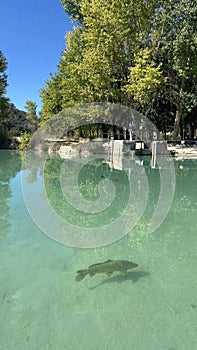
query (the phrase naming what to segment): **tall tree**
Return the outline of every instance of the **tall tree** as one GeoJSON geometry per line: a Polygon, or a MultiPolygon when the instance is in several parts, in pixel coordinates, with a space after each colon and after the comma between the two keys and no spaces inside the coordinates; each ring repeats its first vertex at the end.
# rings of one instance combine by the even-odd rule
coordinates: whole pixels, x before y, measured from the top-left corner
{"type": "Polygon", "coordinates": [[[43,118],[47,119],[62,109],[88,102],[119,102],[150,113],[159,118],[159,124],[165,132],[172,127],[172,113],[176,113],[174,124],[174,138],[177,137],[181,121],[189,112],[191,116],[196,105],[195,89],[196,69],[196,34],[195,30],[196,10],[192,0],[152,0],[148,1],[122,0],[61,0],[65,10],[78,25],[66,38],[67,45],[59,64],[57,74],[53,75],[41,92],[43,103],[43,118]],[[165,115],[157,110],[153,110],[158,107],[167,109],[165,115]]]}
{"type": "Polygon", "coordinates": [[[61,77],[62,101],[62,109],[75,105],[80,104],[84,102],[89,102],[85,95],[85,90],[86,82],[81,73],[80,68],[81,63],[83,59],[83,54],[86,44],[84,38],[83,29],[75,26],[73,32],[69,32],[66,37],[67,44],[66,49],[63,53],[59,66],[59,70],[61,77]]]}
{"type": "Polygon", "coordinates": [[[179,133],[180,124],[183,119],[197,104],[196,93],[197,61],[197,40],[196,27],[197,13],[196,4],[191,0],[164,0],[161,7],[158,10],[155,19],[154,26],[153,40],[155,47],[158,61],[162,63],[162,70],[167,79],[166,91],[168,92],[169,98],[176,108],[176,112],[174,126],[173,138],[176,139],[179,133]]]}
{"type": "MultiPolygon", "coordinates": [[[[62,2],[67,13],[75,20],[77,20],[80,25],[74,28],[73,32],[66,34],[67,45],[59,64],[59,71],[55,76],[51,76],[51,80],[47,81],[46,88],[41,90],[41,96],[43,100],[43,107],[42,116],[46,119],[56,112],[68,107],[86,102],[120,102],[126,104],[131,104],[130,93],[126,88],[130,74],[130,67],[135,64],[135,53],[145,47],[150,43],[151,20],[159,3],[159,0],[152,0],[146,3],[142,0],[137,3],[133,0],[102,0],[94,0],[64,1],[62,2]]],[[[147,80],[159,75],[159,71],[152,64],[147,80]]]]}
{"type": "Polygon", "coordinates": [[[1,119],[7,117],[8,113],[9,104],[8,103],[8,98],[5,97],[5,96],[7,89],[8,84],[7,81],[7,76],[5,72],[7,68],[7,61],[2,51],[0,51],[0,117],[1,119]]]}
{"type": "Polygon", "coordinates": [[[25,106],[24,107],[26,110],[27,114],[27,118],[35,120],[37,119],[37,106],[36,102],[30,101],[31,100],[26,100],[25,106]]]}
{"type": "Polygon", "coordinates": [[[30,101],[31,100],[26,100],[26,103],[24,107],[26,109],[27,113],[26,117],[28,121],[32,124],[33,123],[35,127],[35,129],[38,124],[37,111],[37,106],[36,102],[30,101]]]}
{"type": "Polygon", "coordinates": [[[166,81],[162,73],[162,65],[159,63],[158,67],[151,56],[151,51],[147,48],[140,50],[134,55],[134,65],[130,68],[130,72],[128,80],[128,84],[126,86],[126,91],[131,94],[132,99],[137,103],[140,103],[142,107],[147,105],[154,97],[154,93],[158,92],[163,89],[164,89],[166,81]]]}
{"type": "Polygon", "coordinates": [[[81,0],[61,0],[61,2],[63,6],[65,11],[70,17],[74,22],[82,23],[83,21],[83,15],[82,15],[80,6],[81,4],[81,0]]]}
{"type": "Polygon", "coordinates": [[[48,80],[47,79],[45,88],[41,89],[40,91],[40,95],[42,99],[43,103],[43,105],[41,113],[41,120],[42,122],[46,120],[55,114],[62,110],[62,91],[61,80],[61,76],[59,73],[55,73],[50,75],[50,80],[48,80]]]}
{"type": "Polygon", "coordinates": [[[100,101],[119,102],[128,104],[128,98],[124,88],[127,83],[129,75],[129,69],[133,64],[134,58],[134,54],[144,46],[148,45],[151,28],[151,19],[154,15],[155,9],[158,5],[158,1],[153,0],[145,3],[143,0],[138,1],[128,0],[114,0],[110,1],[106,0],[101,1],[99,0],[80,0],[80,13],[83,18],[83,30],[85,42],[85,49],[83,55],[83,59],[80,65],[79,69],[86,80],[87,92],[89,96],[93,95],[94,101],[100,101]]]}

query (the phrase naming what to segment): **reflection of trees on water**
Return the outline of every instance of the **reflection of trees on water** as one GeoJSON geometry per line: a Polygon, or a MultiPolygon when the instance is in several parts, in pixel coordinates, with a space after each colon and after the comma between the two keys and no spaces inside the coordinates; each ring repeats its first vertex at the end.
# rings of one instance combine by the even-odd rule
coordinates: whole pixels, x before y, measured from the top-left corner
{"type": "Polygon", "coordinates": [[[1,197],[0,204],[0,236],[1,238],[5,238],[8,234],[10,229],[9,216],[10,218],[9,209],[8,200],[11,196],[11,191],[8,183],[1,183],[1,179],[0,181],[0,199],[1,197]]]}
{"type": "Polygon", "coordinates": [[[1,151],[0,154],[0,238],[4,238],[9,234],[10,228],[10,224],[9,199],[11,198],[12,194],[10,187],[10,180],[15,177],[20,170],[21,168],[21,160],[17,152],[13,151],[1,151]]]}
{"type": "Polygon", "coordinates": [[[29,151],[22,155],[23,163],[22,167],[23,169],[24,170],[28,170],[27,178],[27,182],[31,184],[34,183],[38,182],[39,177],[42,176],[43,160],[44,158],[45,160],[45,155],[40,155],[35,152],[31,151],[29,151]]]}
{"type": "MultiPolygon", "coordinates": [[[[77,221],[77,225],[84,227],[95,227],[102,226],[109,223],[110,217],[113,222],[115,216],[121,215],[127,205],[130,187],[129,181],[133,181],[133,186],[137,186],[143,200],[147,202],[144,213],[136,227],[132,229],[132,233],[136,231],[146,235],[149,222],[155,210],[159,197],[161,185],[160,173],[161,169],[152,169],[150,166],[150,157],[130,158],[123,159],[122,166],[122,170],[112,169],[109,164],[98,159],[86,163],[79,173],[78,180],[78,189],[84,199],[91,202],[98,200],[99,196],[98,187],[99,182],[106,179],[112,181],[115,187],[115,191],[118,196],[112,205],[106,210],[100,213],[92,214],[84,213],[82,207],[80,211],[76,210],[66,201],[66,197],[62,190],[62,185],[61,181],[65,182],[65,187],[72,188],[73,184],[73,178],[78,171],[79,165],[77,160],[70,159],[64,160],[57,157],[49,158],[48,156],[44,159],[39,155],[31,152],[25,156],[24,169],[28,169],[27,178],[28,183],[37,182],[40,177],[44,178],[44,184],[48,199],[51,205],[60,216],[67,221],[72,223],[77,221]],[[143,187],[138,186],[143,179],[144,173],[148,183],[148,193],[145,193],[143,198],[143,187]],[[134,168],[140,168],[135,173],[134,168]],[[64,175],[61,179],[61,174],[64,175]]],[[[175,197],[171,208],[169,214],[173,216],[178,214],[187,212],[187,216],[190,220],[194,217],[197,206],[196,197],[197,199],[197,182],[196,161],[188,160],[183,161],[175,161],[176,181],[176,188],[175,197]]],[[[77,200],[78,192],[73,190],[72,198],[77,200]]],[[[181,215],[177,215],[179,221],[181,215]]],[[[185,221],[185,215],[181,216],[185,221]]],[[[45,195],[42,199],[46,200],[45,195]]]]}
{"type": "Polygon", "coordinates": [[[87,201],[93,201],[99,198],[98,187],[99,182],[103,179],[111,180],[114,184],[116,191],[119,195],[118,201],[112,201],[111,205],[104,210],[99,212],[93,213],[84,212],[82,207],[80,211],[71,206],[64,196],[61,186],[60,177],[62,165],[64,166],[64,170],[67,177],[65,180],[68,188],[72,188],[72,179],[78,170],[79,166],[77,162],[69,161],[64,162],[62,159],[48,159],[45,165],[45,172],[44,176],[45,182],[45,187],[48,198],[52,206],[61,217],[72,224],[74,222],[81,227],[97,227],[105,225],[113,221],[116,216],[121,214],[127,204],[129,193],[128,181],[125,172],[116,171],[110,172],[108,166],[99,159],[94,160],[85,165],[80,172],[78,178],[78,187],[77,191],[73,190],[73,197],[79,195],[78,190],[87,201]]]}
{"type": "Polygon", "coordinates": [[[176,214],[179,213],[183,213],[182,217],[184,220],[189,219],[189,220],[196,215],[197,207],[197,160],[192,160],[187,159],[185,160],[175,162],[176,174],[176,183],[175,204],[172,211],[176,214]],[[187,211],[187,216],[183,214],[187,211]]]}

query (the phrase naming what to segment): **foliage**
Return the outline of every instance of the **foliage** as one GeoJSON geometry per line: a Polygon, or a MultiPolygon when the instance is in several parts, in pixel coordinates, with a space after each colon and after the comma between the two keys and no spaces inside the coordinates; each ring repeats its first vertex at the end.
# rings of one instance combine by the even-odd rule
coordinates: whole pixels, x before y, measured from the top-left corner
{"type": "Polygon", "coordinates": [[[23,150],[27,148],[29,144],[30,140],[30,134],[26,132],[22,134],[21,134],[20,138],[19,147],[20,150],[23,150]]]}
{"type": "Polygon", "coordinates": [[[25,132],[32,133],[34,132],[36,127],[35,122],[27,118],[27,113],[24,111],[18,109],[11,103],[9,103],[8,108],[8,118],[4,119],[0,122],[0,129],[4,130],[4,132],[10,132],[15,136],[20,136],[20,134],[25,132]]]}
{"type": "Polygon", "coordinates": [[[195,82],[197,71],[196,57],[197,37],[195,28],[196,18],[196,8],[192,0],[153,0],[146,2],[142,0],[137,1],[131,0],[61,0],[63,7],[73,21],[79,25],[66,35],[67,46],[63,53],[58,66],[58,72],[52,75],[41,92],[43,103],[42,118],[43,122],[66,108],[94,102],[105,102],[120,103],[138,109],[150,118],[165,131],[172,130],[174,123],[174,139],[178,135],[180,126],[185,124],[184,119],[194,124],[191,119],[187,119],[188,113],[193,115],[196,107],[196,86],[195,82]]]}
{"type": "Polygon", "coordinates": [[[52,115],[56,114],[62,109],[61,98],[61,78],[59,74],[51,74],[50,80],[47,80],[45,89],[41,89],[40,92],[41,97],[43,102],[43,106],[42,110],[41,115],[42,122],[47,119],[51,117],[52,115]]]}
{"type": "Polygon", "coordinates": [[[34,120],[36,121],[37,119],[37,114],[36,109],[37,111],[37,106],[36,102],[33,102],[29,100],[26,100],[26,103],[24,107],[27,113],[27,119],[34,120]]]}
{"type": "Polygon", "coordinates": [[[69,16],[70,16],[71,20],[75,21],[76,22],[81,23],[83,21],[83,17],[81,12],[80,9],[81,0],[61,0],[62,6],[63,4],[64,9],[69,16]]]}
{"type": "Polygon", "coordinates": [[[162,7],[157,12],[154,24],[155,28],[155,32],[153,33],[154,41],[153,41],[157,56],[157,58],[162,64],[163,73],[167,78],[166,90],[169,94],[169,98],[176,107],[176,114],[174,130],[174,139],[178,135],[181,119],[196,106],[197,102],[196,96],[196,92],[197,60],[196,61],[197,53],[196,14],[196,7],[192,0],[171,0],[167,1],[162,1],[162,7]]]}
{"type": "Polygon", "coordinates": [[[157,67],[154,61],[150,57],[150,52],[147,48],[142,50],[141,50],[136,54],[134,55],[135,63],[134,67],[130,67],[130,74],[128,80],[128,84],[126,85],[126,89],[133,97],[134,101],[138,102],[142,105],[147,104],[152,98],[154,92],[161,90],[161,87],[164,86],[166,79],[162,76],[161,65],[160,63],[157,67]]]}
{"type": "Polygon", "coordinates": [[[62,1],[65,8],[71,16],[77,17],[82,19],[79,27],[74,27],[73,32],[67,34],[66,38],[67,42],[67,46],[60,61],[57,74],[51,76],[51,80],[46,82],[46,88],[41,90],[41,96],[43,100],[43,105],[42,118],[45,120],[62,109],[72,106],[88,102],[119,102],[129,104],[128,95],[124,87],[128,81],[129,69],[132,63],[135,51],[144,43],[148,41],[150,30],[150,19],[154,14],[155,8],[159,1],[152,0],[144,6],[144,1],[139,1],[137,7],[135,1],[127,0],[105,1],[93,0],[91,1],[83,0],[81,1],[62,1]]]}
{"type": "Polygon", "coordinates": [[[8,107],[8,98],[5,97],[6,91],[8,85],[7,80],[7,76],[5,72],[7,68],[7,61],[5,57],[2,52],[1,50],[0,52],[0,119],[7,117],[8,107]]]}
{"type": "Polygon", "coordinates": [[[38,125],[37,109],[37,105],[36,102],[33,102],[29,100],[27,100],[25,105],[24,108],[26,109],[27,113],[26,117],[28,122],[30,122],[32,126],[32,132],[35,131],[38,125]]]}
{"type": "Polygon", "coordinates": [[[9,98],[5,97],[7,85],[8,85],[7,80],[7,76],[5,72],[7,68],[7,61],[1,50],[0,50],[0,148],[7,148],[12,147],[10,148],[16,147],[17,141],[12,137],[19,136],[22,132],[33,133],[38,125],[38,121],[36,113],[37,106],[35,102],[32,102],[27,99],[25,108],[27,109],[27,114],[23,111],[18,110],[12,103],[9,103],[9,98]]]}
{"type": "Polygon", "coordinates": [[[7,131],[2,129],[1,127],[0,130],[0,148],[7,148],[8,141],[9,142],[10,142],[9,137],[9,135],[7,131]]]}
{"type": "Polygon", "coordinates": [[[164,91],[163,91],[152,93],[152,97],[150,101],[145,105],[143,106],[139,106],[139,110],[148,118],[152,121],[157,128],[158,130],[162,131],[164,136],[166,137],[166,133],[169,132],[173,132],[174,117],[176,110],[175,106],[172,103],[169,98],[169,95],[164,91]]]}

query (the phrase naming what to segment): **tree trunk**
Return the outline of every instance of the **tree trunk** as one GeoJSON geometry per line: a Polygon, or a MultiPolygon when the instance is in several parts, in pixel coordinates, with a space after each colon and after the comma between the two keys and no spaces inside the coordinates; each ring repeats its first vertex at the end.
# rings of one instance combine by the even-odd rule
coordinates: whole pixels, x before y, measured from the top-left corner
{"type": "Polygon", "coordinates": [[[180,104],[177,104],[176,107],[177,107],[175,119],[174,125],[173,136],[173,137],[174,142],[177,138],[179,133],[180,126],[181,116],[181,108],[180,104]]]}
{"type": "Polygon", "coordinates": [[[117,138],[117,126],[115,125],[112,126],[113,130],[113,136],[116,141],[117,138]]]}
{"type": "Polygon", "coordinates": [[[79,137],[82,138],[83,137],[82,126],[79,126],[79,137]]]}

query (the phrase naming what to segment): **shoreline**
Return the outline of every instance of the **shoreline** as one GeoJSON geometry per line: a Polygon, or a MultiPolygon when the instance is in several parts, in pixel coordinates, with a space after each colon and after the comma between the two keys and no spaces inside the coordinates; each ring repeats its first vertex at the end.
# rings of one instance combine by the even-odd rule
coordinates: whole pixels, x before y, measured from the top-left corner
{"type": "MultiPolygon", "coordinates": [[[[170,154],[173,158],[178,159],[197,159],[197,144],[191,145],[187,145],[183,143],[179,144],[169,143],[168,141],[166,152],[164,152],[164,155],[170,154]]],[[[71,156],[76,155],[75,147],[72,147],[76,145],[81,146],[81,148],[80,153],[83,154],[85,150],[87,154],[86,146],[84,150],[83,149],[87,142],[81,142],[81,140],[78,142],[74,142],[64,143],[60,146],[56,148],[56,147],[53,148],[54,144],[58,145],[57,139],[56,141],[51,148],[48,143],[48,155],[56,153],[63,157],[64,159],[64,156],[71,156]]],[[[8,150],[15,151],[20,151],[17,147],[15,148],[9,148],[5,147],[7,148],[1,148],[0,151],[8,150]]],[[[36,153],[42,153],[44,150],[39,147],[39,148],[35,149],[36,153]]],[[[95,148],[91,146],[91,149],[89,149],[90,153],[95,153],[95,148]]],[[[136,156],[145,155],[150,155],[148,154],[144,154],[139,152],[136,156]]],[[[102,153],[105,154],[106,150],[104,151],[103,149],[102,153]]],[[[94,145],[94,142],[91,142],[92,146],[94,145]]],[[[58,140],[59,141],[63,142],[62,141],[63,140],[58,140]]],[[[137,149],[137,151],[141,151],[139,150],[137,149]]]]}
{"type": "Polygon", "coordinates": [[[196,159],[197,157],[197,147],[196,145],[192,146],[179,145],[169,145],[168,143],[167,149],[168,153],[169,151],[171,155],[172,156],[177,159],[186,159],[184,158],[196,159]]]}

